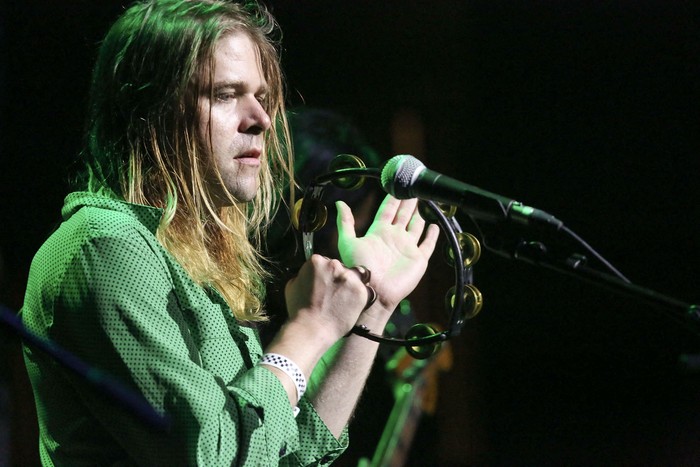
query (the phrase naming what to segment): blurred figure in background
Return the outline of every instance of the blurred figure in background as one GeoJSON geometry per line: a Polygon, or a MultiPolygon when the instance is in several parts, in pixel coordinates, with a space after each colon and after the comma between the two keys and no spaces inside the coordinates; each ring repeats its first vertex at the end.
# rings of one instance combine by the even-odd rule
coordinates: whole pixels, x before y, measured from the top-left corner
{"type": "MultiPolygon", "coordinates": [[[[367,142],[364,135],[350,118],[327,109],[307,108],[300,108],[289,111],[287,115],[291,130],[295,157],[294,165],[295,177],[301,189],[296,192],[297,199],[303,195],[303,189],[317,176],[328,172],[331,161],[339,154],[352,154],[362,159],[367,167],[379,167],[384,161],[379,155],[367,142]]],[[[363,186],[356,190],[344,190],[330,184],[325,188],[326,200],[343,199],[353,210],[357,235],[363,235],[368,227],[374,213],[384,195],[378,183],[368,179],[363,186]]],[[[267,240],[267,251],[278,261],[303,260],[303,255],[299,248],[298,236],[291,226],[288,209],[279,211],[267,240]]],[[[328,202],[328,223],[314,234],[314,252],[327,256],[338,257],[337,230],[334,224],[336,210],[332,202],[328,202]]]]}

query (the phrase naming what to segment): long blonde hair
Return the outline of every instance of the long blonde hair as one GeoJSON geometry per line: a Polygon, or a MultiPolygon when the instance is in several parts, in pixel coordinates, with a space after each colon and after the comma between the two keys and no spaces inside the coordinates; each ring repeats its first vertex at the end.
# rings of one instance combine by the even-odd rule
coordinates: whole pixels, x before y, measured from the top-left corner
{"type": "Polygon", "coordinates": [[[126,11],[109,30],[101,46],[93,74],[85,149],[86,169],[82,179],[84,188],[136,203],[163,208],[164,214],[158,232],[160,241],[197,283],[215,288],[226,300],[238,321],[258,321],[266,319],[262,307],[266,274],[258,248],[261,238],[279,203],[283,187],[288,179],[293,186],[290,137],[284,109],[283,79],[277,49],[277,24],[266,9],[254,3],[242,5],[219,0],[151,0],[137,3],[126,11]],[[266,135],[258,194],[251,202],[216,208],[204,184],[205,174],[215,166],[198,133],[198,95],[211,92],[214,49],[219,39],[230,33],[246,33],[256,45],[269,91],[265,106],[273,125],[266,135]]]}

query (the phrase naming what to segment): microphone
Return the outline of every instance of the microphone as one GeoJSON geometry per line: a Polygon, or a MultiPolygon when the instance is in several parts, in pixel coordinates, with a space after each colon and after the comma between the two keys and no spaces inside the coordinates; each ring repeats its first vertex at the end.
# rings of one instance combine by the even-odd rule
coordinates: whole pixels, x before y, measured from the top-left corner
{"type": "Polygon", "coordinates": [[[563,222],[541,210],[526,206],[519,202],[478,188],[428,169],[421,161],[411,155],[396,155],[386,162],[381,172],[381,184],[384,190],[398,199],[417,198],[457,206],[474,218],[492,222],[511,221],[523,224],[537,224],[558,230],[563,226],[563,222]]]}

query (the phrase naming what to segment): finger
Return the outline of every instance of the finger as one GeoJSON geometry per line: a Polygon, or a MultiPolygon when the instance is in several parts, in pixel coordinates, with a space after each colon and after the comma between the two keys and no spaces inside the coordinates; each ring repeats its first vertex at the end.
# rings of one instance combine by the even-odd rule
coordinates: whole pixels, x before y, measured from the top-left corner
{"type": "Polygon", "coordinates": [[[297,279],[297,277],[295,276],[288,280],[286,284],[285,285],[285,296],[287,296],[290,292],[290,291],[297,279]]]}
{"type": "MultiPolygon", "coordinates": [[[[336,278],[336,282],[343,283],[344,287],[350,287],[353,292],[353,297],[357,298],[361,297],[362,289],[368,289],[370,286],[361,282],[362,280],[357,272],[357,268],[347,268],[340,263],[342,270],[338,271],[338,274],[336,278]]],[[[368,296],[368,301],[372,297],[368,296]]]]}
{"type": "Polygon", "coordinates": [[[328,259],[330,271],[331,270],[335,276],[339,276],[345,273],[347,269],[346,266],[339,260],[334,258],[332,259],[328,259]]]}
{"type": "Polygon", "coordinates": [[[408,232],[415,237],[420,237],[423,233],[425,226],[426,222],[422,217],[417,208],[414,212],[407,229],[408,232]]]}
{"type": "Polygon", "coordinates": [[[387,195],[382,202],[377,211],[374,221],[376,222],[378,221],[391,224],[393,223],[396,216],[397,211],[400,205],[401,201],[397,199],[390,195],[387,195]]]}
{"type": "Polygon", "coordinates": [[[351,210],[347,204],[340,200],[336,202],[336,208],[338,213],[337,218],[338,239],[339,243],[348,241],[356,238],[355,223],[354,217],[351,210]]]}
{"type": "Polygon", "coordinates": [[[363,266],[356,266],[358,267],[346,268],[343,277],[347,284],[353,284],[357,282],[354,282],[360,280],[360,286],[365,288],[367,295],[367,299],[363,308],[363,311],[372,306],[377,299],[378,296],[376,290],[368,283],[371,275],[370,271],[363,266]],[[367,277],[362,277],[361,272],[363,269],[367,277]]]}
{"type": "Polygon", "coordinates": [[[340,260],[334,258],[330,258],[316,254],[314,254],[308,262],[313,266],[311,273],[313,278],[327,284],[331,282],[341,282],[346,280],[348,268],[346,268],[340,260]]]}
{"type": "Polygon", "coordinates": [[[392,223],[395,225],[406,228],[410,222],[416,210],[417,203],[418,199],[412,198],[414,199],[401,200],[398,208],[396,214],[394,221],[392,223]]]}
{"type": "Polygon", "coordinates": [[[313,254],[308,261],[312,266],[313,264],[314,268],[318,268],[325,263],[331,260],[328,258],[319,254],[313,254]]]}
{"type": "Polygon", "coordinates": [[[348,269],[353,270],[358,274],[362,283],[366,285],[370,282],[371,278],[371,271],[367,268],[364,266],[360,265],[352,267],[348,269]]]}
{"type": "Polygon", "coordinates": [[[424,254],[426,258],[431,256],[435,248],[440,231],[439,227],[435,224],[429,225],[423,240],[419,246],[419,250],[424,254]]]}
{"type": "Polygon", "coordinates": [[[323,277],[334,277],[344,270],[345,268],[340,261],[323,256],[319,254],[313,254],[304,266],[308,265],[308,271],[304,277],[304,280],[307,280],[309,276],[314,277],[320,275],[323,277]]]}

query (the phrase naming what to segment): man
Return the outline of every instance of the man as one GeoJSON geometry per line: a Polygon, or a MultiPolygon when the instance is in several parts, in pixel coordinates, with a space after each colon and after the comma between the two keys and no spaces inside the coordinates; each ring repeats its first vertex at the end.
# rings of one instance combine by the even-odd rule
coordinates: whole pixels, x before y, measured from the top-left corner
{"type": "Polygon", "coordinates": [[[263,352],[256,328],[266,321],[262,304],[265,276],[257,246],[272,212],[289,166],[283,150],[289,146],[283,104],[281,72],[273,41],[274,21],[264,9],[213,0],[192,1],[156,0],[135,4],[111,28],[101,46],[93,75],[84,158],[87,166],[78,191],[67,196],[63,211],[64,222],[39,250],[32,264],[22,316],[29,330],[50,339],[124,382],[174,422],[168,433],[150,429],[129,412],[42,353],[25,347],[25,358],[36,400],[40,426],[40,454],[45,465],[302,465],[331,463],[347,445],[346,427],[375,356],[377,344],[347,332],[357,323],[380,333],[396,305],[415,287],[435,246],[438,230],[418,217],[415,201],[400,201],[386,197],[365,237],[355,237],[352,212],[340,202],[338,221],[341,262],[314,254],[285,289],[289,318],[263,352]]]}

